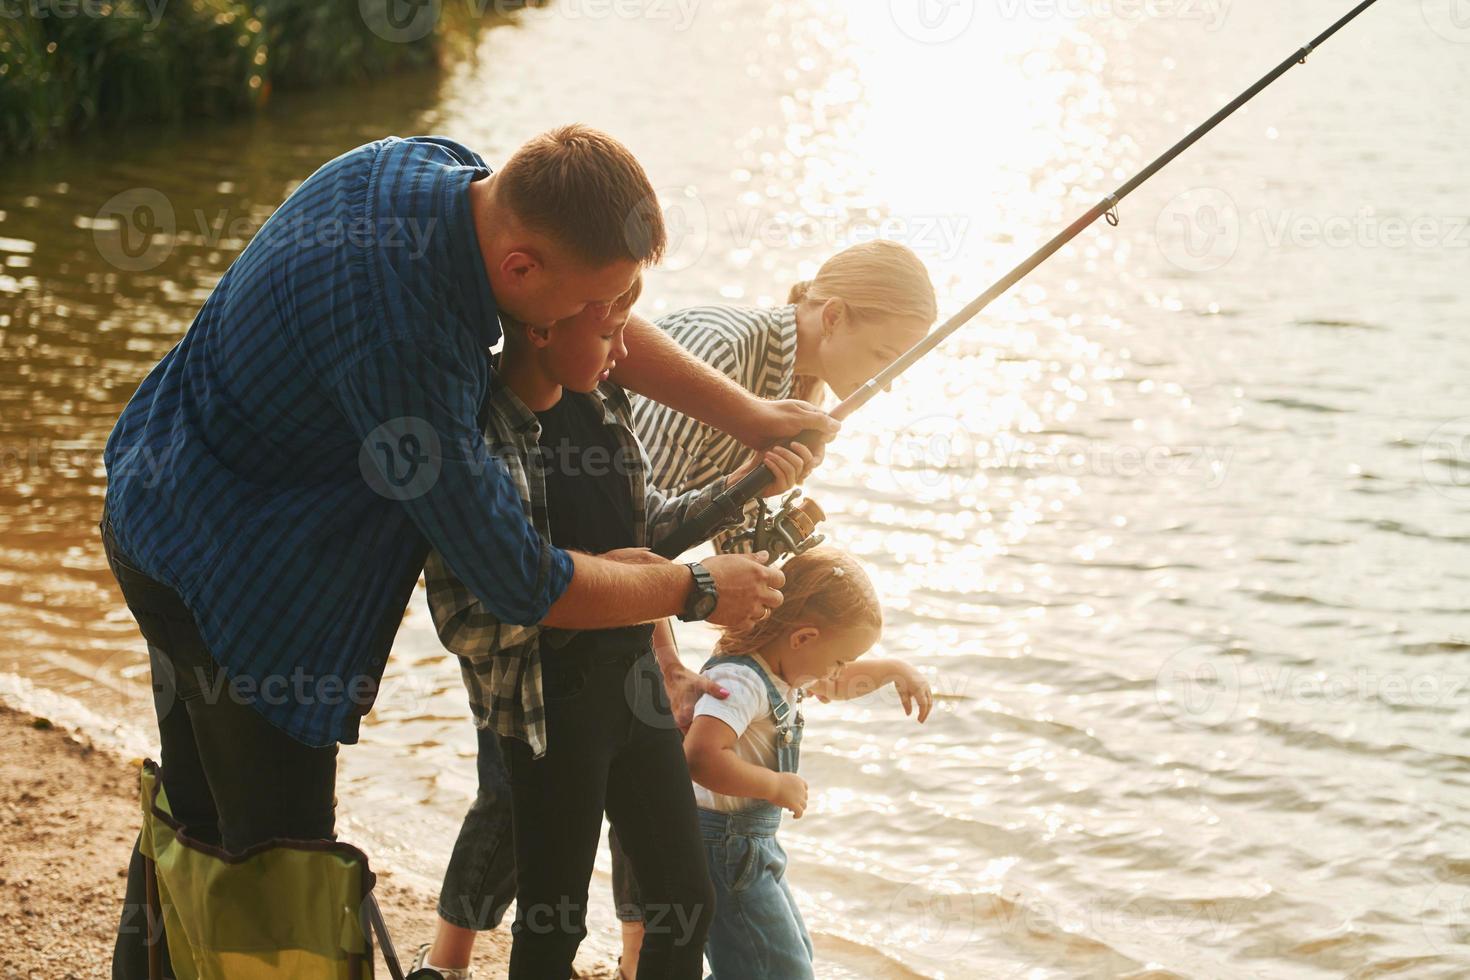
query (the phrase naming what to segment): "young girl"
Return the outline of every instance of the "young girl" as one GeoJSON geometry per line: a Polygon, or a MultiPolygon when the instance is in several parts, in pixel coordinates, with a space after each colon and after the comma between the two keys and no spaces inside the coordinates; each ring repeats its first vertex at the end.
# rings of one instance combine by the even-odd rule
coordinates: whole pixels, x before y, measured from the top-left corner
{"type": "Polygon", "coordinates": [[[730,692],[724,700],[707,695],[699,699],[684,747],[699,809],[699,821],[717,900],[705,950],[715,980],[768,977],[796,980],[813,977],[813,946],[786,879],[787,856],[775,836],[784,808],[799,818],[807,806],[807,783],[796,773],[804,723],[799,703],[802,687],[825,699],[867,692],[890,682],[919,701],[919,722],[926,720],[932,703],[927,688],[906,663],[882,660],[853,663],[877,642],[883,621],[872,584],[854,557],[834,547],[817,547],[785,563],[784,601],[772,615],[743,630],[725,630],[703,672],[730,692]]]}

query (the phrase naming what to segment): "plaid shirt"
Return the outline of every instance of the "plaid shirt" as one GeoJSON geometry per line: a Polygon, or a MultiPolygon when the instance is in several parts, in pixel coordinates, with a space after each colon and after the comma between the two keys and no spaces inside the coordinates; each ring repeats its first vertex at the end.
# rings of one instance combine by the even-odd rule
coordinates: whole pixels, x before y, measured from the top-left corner
{"type": "MultiPolygon", "coordinates": [[[[428,556],[425,571],[429,606],[442,644],[457,655],[477,726],[526,741],[537,759],[547,750],[542,685],[541,647],[543,639],[554,647],[562,646],[573,632],[535,625],[521,626],[502,621],[454,576],[437,550],[428,556]]],[[[606,381],[588,396],[565,391],[563,397],[594,397],[603,411],[603,423],[612,427],[627,477],[633,509],[633,539],[653,548],[690,515],[705,507],[723,488],[723,480],[678,496],[667,495],[649,481],[649,460],[633,431],[631,403],[622,387],[606,381]]],[[[540,424],[535,416],[498,377],[493,378],[482,418],[484,437],[497,464],[505,467],[520,495],[526,516],[536,531],[549,540],[552,515],[548,514],[542,465],[527,465],[540,455],[540,424]]]]}
{"type": "Polygon", "coordinates": [[[484,352],[502,335],[477,236],[467,188],[490,171],[478,154],[447,139],[425,137],[371,142],[324,164],[284,201],[225,272],[186,333],[141,382],[108,437],[106,509],[121,551],[137,569],[177,591],[195,618],[209,652],[229,677],[254,681],[250,706],[294,739],[314,747],[356,741],[429,548],[437,548],[473,591],[508,619],[531,624],[542,619],[572,578],[572,560],[526,524],[514,491],[493,467],[477,419],[490,383],[484,352]]]}

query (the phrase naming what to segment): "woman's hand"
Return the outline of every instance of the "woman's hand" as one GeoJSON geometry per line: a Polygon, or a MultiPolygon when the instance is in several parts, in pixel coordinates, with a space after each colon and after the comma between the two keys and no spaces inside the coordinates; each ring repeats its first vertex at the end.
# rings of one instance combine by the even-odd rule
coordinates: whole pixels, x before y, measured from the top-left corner
{"type": "Polygon", "coordinates": [[[675,660],[665,665],[661,662],[663,669],[663,679],[672,709],[675,722],[680,732],[687,732],[692,724],[694,708],[700,697],[707,694],[722,700],[728,697],[728,691],[716,681],[703,674],[694,671],[675,660]]]}
{"type": "Polygon", "coordinates": [[[800,443],[793,443],[790,448],[779,446],[773,447],[760,456],[754,457],[727,478],[726,487],[732,486],[762,465],[771,471],[775,479],[759,493],[765,497],[777,496],[785,493],[805,480],[819,462],[819,458],[807,447],[800,443]]]}

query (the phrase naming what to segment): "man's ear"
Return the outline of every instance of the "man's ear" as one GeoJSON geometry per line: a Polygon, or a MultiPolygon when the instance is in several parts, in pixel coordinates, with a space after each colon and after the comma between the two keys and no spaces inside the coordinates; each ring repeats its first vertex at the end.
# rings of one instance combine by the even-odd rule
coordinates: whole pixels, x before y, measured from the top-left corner
{"type": "Polygon", "coordinates": [[[544,268],[539,258],[531,251],[524,249],[516,249],[506,253],[500,263],[500,271],[506,276],[519,283],[524,283],[525,279],[535,272],[544,268]]]}
{"type": "Polygon", "coordinates": [[[792,649],[797,649],[819,638],[820,630],[814,626],[801,626],[791,631],[789,638],[789,644],[792,649]]]}

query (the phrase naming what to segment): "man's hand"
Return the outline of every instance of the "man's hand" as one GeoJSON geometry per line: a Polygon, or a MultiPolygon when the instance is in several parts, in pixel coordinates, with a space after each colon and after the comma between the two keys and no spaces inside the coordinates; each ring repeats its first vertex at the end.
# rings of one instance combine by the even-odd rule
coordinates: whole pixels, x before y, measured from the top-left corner
{"type": "Polygon", "coordinates": [[[662,676],[672,709],[675,722],[681,732],[687,732],[692,722],[695,705],[701,696],[707,693],[720,700],[727,698],[729,693],[721,684],[705,675],[694,671],[675,660],[663,668],[662,676]]]}
{"type": "MultiPolygon", "coordinates": [[[[798,399],[764,400],[752,396],[737,431],[732,428],[730,432],[749,448],[759,451],[796,436],[809,429],[821,432],[828,441],[840,431],[841,423],[814,405],[798,399]]],[[[825,449],[819,446],[816,452],[814,465],[820,463],[825,449]]]]}
{"type": "Polygon", "coordinates": [[[713,625],[729,628],[745,628],[766,617],[770,610],[781,604],[783,597],[779,590],[784,584],[784,575],[780,570],[766,566],[768,552],[762,551],[751,555],[739,554],[716,555],[700,561],[714,579],[718,597],[717,609],[707,618],[713,625]]]}

